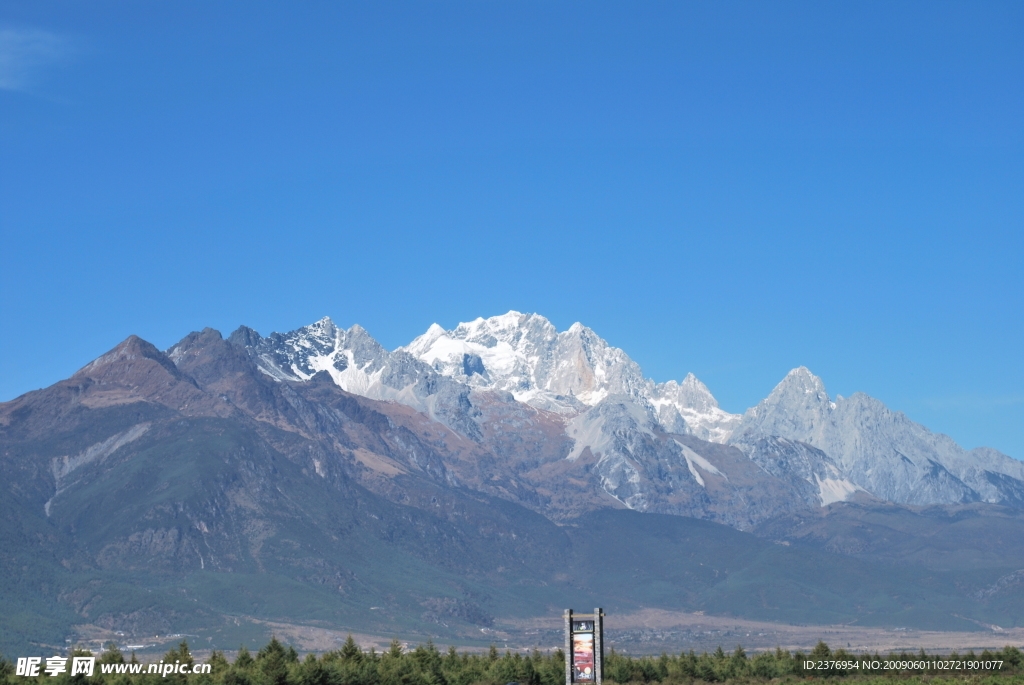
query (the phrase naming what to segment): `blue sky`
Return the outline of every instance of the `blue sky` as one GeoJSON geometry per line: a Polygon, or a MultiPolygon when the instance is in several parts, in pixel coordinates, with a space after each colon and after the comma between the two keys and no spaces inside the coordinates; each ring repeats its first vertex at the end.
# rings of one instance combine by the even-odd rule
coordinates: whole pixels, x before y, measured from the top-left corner
{"type": "Polygon", "coordinates": [[[329,316],[344,327],[359,322],[390,349],[406,343],[436,321],[444,326],[513,309],[543,313],[562,330],[578,319],[633,357],[658,382],[696,372],[729,411],[741,411],[764,397],[791,367],[807,365],[835,395],[864,391],[969,447],[987,445],[1024,458],[1024,230],[1024,5],[1018,2],[736,2],[650,3],[536,2],[409,3],[51,2],[0,2],[0,401],[58,381],[134,332],[164,349],[195,328],[286,330],[329,316]]]}

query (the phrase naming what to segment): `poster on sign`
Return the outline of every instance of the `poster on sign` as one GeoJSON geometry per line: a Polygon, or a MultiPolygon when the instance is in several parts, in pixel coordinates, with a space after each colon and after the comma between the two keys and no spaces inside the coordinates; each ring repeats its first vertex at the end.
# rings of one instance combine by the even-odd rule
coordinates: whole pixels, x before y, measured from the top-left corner
{"type": "Polygon", "coordinates": [[[603,621],[605,614],[601,608],[595,608],[593,614],[577,614],[571,609],[567,609],[563,615],[565,634],[564,652],[566,656],[565,663],[565,685],[603,685],[603,621]]]}
{"type": "Polygon", "coordinates": [[[574,633],[573,638],[573,656],[574,682],[591,682],[595,680],[594,637],[594,633],[574,633]]]}

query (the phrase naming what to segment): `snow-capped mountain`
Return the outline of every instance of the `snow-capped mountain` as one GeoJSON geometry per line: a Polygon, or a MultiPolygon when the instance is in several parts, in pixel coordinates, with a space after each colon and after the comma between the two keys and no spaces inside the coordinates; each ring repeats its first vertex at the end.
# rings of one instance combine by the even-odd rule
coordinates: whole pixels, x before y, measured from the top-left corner
{"type": "Polygon", "coordinates": [[[966,451],[946,435],[933,433],[900,412],[892,412],[881,402],[862,393],[830,399],[821,380],[804,367],[792,370],[761,403],[747,411],[732,434],[729,442],[750,449],[760,439],[775,435],[819,448],[844,475],[840,480],[892,502],[912,504],[929,504],[980,501],[1020,506],[1024,503],[1024,463],[988,448],[966,451]]]}
{"type": "Polygon", "coordinates": [[[407,346],[389,353],[358,325],[344,331],[326,318],[292,332],[264,337],[244,326],[230,336],[230,342],[243,348],[263,373],[279,381],[307,381],[324,372],[345,391],[376,399],[395,401],[415,408],[506,459],[506,467],[534,480],[547,514],[568,515],[590,507],[618,503],[634,509],[709,518],[747,529],[769,516],[791,510],[797,494],[779,499],[771,492],[787,486],[762,487],[767,476],[739,452],[726,456],[729,466],[715,466],[714,459],[697,454],[703,447],[682,446],[671,434],[722,439],[739,417],[723,412],[707,388],[691,375],[681,383],[654,384],[628,356],[579,323],[560,333],[545,317],[512,313],[484,320],[479,319],[448,332],[436,325],[407,346]],[[555,488],[545,480],[552,479],[553,459],[580,473],[555,488]]]}
{"type": "Polygon", "coordinates": [[[751,492],[773,478],[771,488],[788,487],[786,496],[807,506],[826,505],[863,493],[897,503],[920,504],[981,501],[1024,506],[1024,464],[985,447],[967,452],[945,435],[936,434],[862,393],[832,401],[819,378],[803,367],[790,372],[765,400],[742,415],[724,412],[706,386],[690,373],[680,382],[654,383],[623,350],[613,347],[580,322],[560,332],[542,315],[513,312],[460,324],[450,331],[435,324],[409,344],[390,353],[359,326],[341,330],[327,318],[287,334],[260,335],[244,326],[231,336],[231,342],[244,348],[264,373],[280,381],[305,381],[324,371],[344,390],[366,397],[408,405],[498,454],[520,471],[529,462],[533,477],[542,478],[541,462],[557,458],[585,469],[603,495],[633,509],[709,517],[745,526],[778,508],[762,500],[754,506],[751,492]],[[678,435],[735,447],[747,465],[739,464],[731,452],[702,448],[712,459],[680,444],[678,435]],[[735,512],[741,489],[743,505],[759,512],[746,520],[735,512]],[[727,492],[733,509],[721,504],[727,492]]]}
{"type": "Polygon", "coordinates": [[[320,371],[327,372],[337,385],[348,392],[373,399],[390,400],[413,407],[468,437],[480,438],[480,427],[473,421],[469,387],[442,375],[402,350],[388,352],[360,326],[354,325],[348,330],[337,327],[327,316],[315,323],[285,334],[274,333],[265,338],[252,329],[241,327],[231,335],[230,341],[246,349],[261,371],[280,381],[307,381],[320,371]]]}
{"type": "Polygon", "coordinates": [[[639,404],[670,432],[695,435],[704,439],[723,441],[740,417],[723,411],[706,387],[690,373],[680,384],[674,381],[658,384],[644,377],[641,369],[623,350],[611,346],[591,329],[577,322],[561,333],[543,316],[512,311],[503,315],[460,324],[450,332],[435,324],[406,347],[400,349],[428,364],[439,373],[474,387],[508,391],[519,401],[547,410],[571,415],[598,404],[611,395],[623,395],[639,404]]]}
{"type": "Polygon", "coordinates": [[[611,347],[588,328],[578,323],[560,334],[545,317],[511,311],[504,315],[461,324],[449,332],[435,324],[402,350],[430,365],[439,373],[474,386],[508,391],[519,401],[550,410],[574,414],[586,406],[594,406],[610,394],[620,394],[638,399],[645,398],[648,384],[639,367],[622,350],[611,347]]]}

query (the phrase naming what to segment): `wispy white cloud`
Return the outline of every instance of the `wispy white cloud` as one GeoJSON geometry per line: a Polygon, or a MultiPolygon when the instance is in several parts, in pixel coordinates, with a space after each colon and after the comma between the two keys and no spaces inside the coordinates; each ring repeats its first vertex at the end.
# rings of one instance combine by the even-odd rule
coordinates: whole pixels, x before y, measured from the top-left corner
{"type": "Polygon", "coordinates": [[[35,29],[0,27],[0,89],[13,90],[21,90],[28,87],[44,68],[65,63],[73,52],[73,45],[69,39],[50,32],[35,29]]]}

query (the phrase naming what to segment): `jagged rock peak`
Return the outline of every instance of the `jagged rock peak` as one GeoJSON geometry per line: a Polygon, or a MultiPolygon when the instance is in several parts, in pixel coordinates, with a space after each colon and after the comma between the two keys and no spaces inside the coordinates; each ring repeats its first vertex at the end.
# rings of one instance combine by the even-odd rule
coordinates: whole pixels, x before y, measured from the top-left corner
{"type": "Polygon", "coordinates": [[[320,333],[333,337],[338,330],[331,318],[326,315],[319,320],[305,327],[310,333],[320,333]]]}
{"type": "Polygon", "coordinates": [[[320,371],[327,371],[342,388],[358,391],[367,380],[367,376],[379,370],[386,361],[388,352],[357,323],[347,331],[337,326],[330,318],[325,316],[314,323],[284,334],[275,332],[266,337],[243,325],[231,335],[230,342],[248,350],[262,371],[279,380],[307,380],[320,371]]]}
{"type": "Polygon", "coordinates": [[[827,393],[823,382],[805,367],[801,366],[790,371],[765,399],[747,411],[736,433],[732,435],[733,440],[740,438],[745,434],[773,435],[802,440],[816,446],[820,445],[821,431],[825,430],[831,413],[835,407],[827,393]]]}
{"type": "Polygon", "coordinates": [[[720,408],[717,401],[706,386],[690,372],[682,382],[671,381],[655,385],[651,400],[657,411],[659,421],[667,430],[677,433],[694,435],[702,439],[717,442],[725,442],[742,416],[728,413],[720,408]]]}
{"type": "Polygon", "coordinates": [[[230,343],[237,345],[244,348],[254,347],[260,343],[263,339],[261,335],[253,329],[243,325],[230,334],[228,339],[230,343]]]}
{"type": "Polygon", "coordinates": [[[122,366],[125,361],[140,360],[150,360],[161,366],[174,376],[180,375],[176,367],[167,356],[152,344],[138,336],[133,334],[109,351],[78,370],[72,377],[92,377],[103,373],[110,368],[114,368],[118,373],[122,373],[126,367],[122,366]]]}
{"type": "Polygon", "coordinates": [[[324,373],[345,391],[374,399],[396,401],[426,413],[459,433],[475,439],[480,430],[473,420],[473,408],[468,398],[470,390],[467,386],[440,375],[429,366],[400,350],[388,352],[358,324],[345,331],[326,317],[315,323],[284,334],[274,333],[264,339],[253,331],[241,329],[232,335],[232,343],[241,346],[262,372],[279,381],[324,381],[324,373]]]}
{"type": "Polygon", "coordinates": [[[790,371],[774,388],[768,396],[757,405],[747,411],[747,415],[754,418],[763,417],[770,413],[788,410],[798,411],[803,414],[810,412],[818,414],[826,414],[835,406],[828,394],[822,380],[806,367],[800,366],[790,371]]]}
{"type": "Polygon", "coordinates": [[[688,373],[681,383],[673,380],[658,385],[659,394],[666,396],[673,395],[680,404],[698,411],[706,412],[719,408],[719,404],[705,384],[698,379],[693,373],[688,373]]]}

